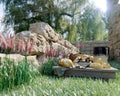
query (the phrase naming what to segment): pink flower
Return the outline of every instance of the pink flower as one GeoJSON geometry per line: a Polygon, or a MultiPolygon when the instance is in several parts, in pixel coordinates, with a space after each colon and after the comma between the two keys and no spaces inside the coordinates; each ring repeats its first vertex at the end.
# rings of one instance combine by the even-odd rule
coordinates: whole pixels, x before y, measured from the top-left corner
{"type": "Polygon", "coordinates": [[[7,49],[7,43],[5,37],[1,34],[0,33],[1,44],[1,48],[6,49],[7,49]]]}

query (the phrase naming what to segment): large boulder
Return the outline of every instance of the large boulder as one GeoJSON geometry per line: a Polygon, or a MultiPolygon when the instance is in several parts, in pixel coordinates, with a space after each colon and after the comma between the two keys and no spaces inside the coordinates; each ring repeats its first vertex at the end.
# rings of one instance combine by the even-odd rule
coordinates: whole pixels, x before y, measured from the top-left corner
{"type": "Polygon", "coordinates": [[[58,49],[56,50],[59,51],[59,55],[60,54],[63,55],[61,54],[65,55],[66,53],[66,55],[72,52],[71,51],[71,50],[67,48],[66,47],[59,44],[60,43],[55,43],[53,41],[51,45],[52,47],[50,48],[54,49],[58,49]]]}
{"type": "Polygon", "coordinates": [[[58,50],[62,52],[63,51],[66,53],[64,54],[69,54],[72,50],[73,52],[73,50],[78,52],[79,50],[69,42],[66,40],[64,40],[63,36],[55,32],[47,23],[41,22],[39,23],[35,23],[30,25],[30,27],[29,31],[25,31],[21,32],[16,35],[18,37],[16,38],[22,37],[26,39],[27,38],[33,41],[34,42],[34,46],[31,52],[31,55],[35,55],[39,56],[43,55],[46,51],[46,50],[50,50],[51,48],[56,50],[60,49],[62,50],[58,50]]]}
{"type": "Polygon", "coordinates": [[[47,49],[51,49],[50,48],[49,44],[43,36],[36,33],[32,33],[31,31],[23,31],[21,32],[16,34],[16,39],[18,40],[19,39],[23,39],[23,41],[25,41],[29,40],[34,42],[33,48],[32,49],[30,53],[30,55],[39,55],[37,56],[44,54],[47,49]]]}
{"type": "Polygon", "coordinates": [[[39,56],[45,53],[46,50],[50,49],[50,44],[48,42],[42,35],[38,34],[34,34],[33,37],[30,38],[33,40],[34,44],[34,46],[31,52],[31,55],[38,55],[39,56]]]}
{"type": "MultiPolygon", "coordinates": [[[[0,64],[3,64],[5,59],[6,58],[10,60],[15,62],[15,64],[19,64],[17,63],[25,59],[25,56],[18,54],[0,54],[0,64]]],[[[39,66],[38,60],[37,60],[36,56],[27,56],[27,58],[28,62],[37,66],[39,66]]]]}
{"type": "Polygon", "coordinates": [[[64,37],[61,36],[63,35],[58,34],[53,30],[51,26],[50,27],[47,23],[41,22],[39,23],[35,23],[30,25],[30,29],[29,30],[34,33],[38,33],[40,35],[44,36],[44,38],[48,41],[56,42],[64,37]]]}
{"type": "Polygon", "coordinates": [[[30,55],[37,55],[37,60],[39,61],[40,65],[43,63],[45,63],[47,61],[46,56],[45,58],[47,52],[51,51],[52,48],[52,51],[58,51],[59,55],[62,56],[60,55],[64,56],[62,55],[66,56],[73,51],[79,52],[79,50],[69,42],[66,40],[64,40],[63,36],[55,32],[47,23],[41,22],[39,23],[35,23],[30,25],[29,31],[24,31],[17,34],[16,35],[17,38],[21,39],[21,37],[26,41],[28,38],[31,41],[35,42],[34,43],[33,47],[30,53],[30,55]]]}

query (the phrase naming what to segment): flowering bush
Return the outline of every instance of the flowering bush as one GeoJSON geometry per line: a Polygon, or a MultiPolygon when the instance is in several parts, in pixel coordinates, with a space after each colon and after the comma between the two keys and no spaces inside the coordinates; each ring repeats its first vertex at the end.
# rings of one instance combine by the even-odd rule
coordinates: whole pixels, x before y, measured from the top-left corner
{"type": "Polygon", "coordinates": [[[5,38],[1,33],[0,36],[0,44],[1,52],[6,53],[16,53],[16,52],[24,54],[23,53],[29,54],[31,52],[34,45],[34,42],[29,39],[28,39],[25,41],[23,37],[20,37],[16,42],[16,36],[15,35],[12,37],[7,37],[5,38]]]}
{"type": "Polygon", "coordinates": [[[49,58],[54,57],[63,58],[67,57],[67,55],[64,50],[62,51],[58,49],[58,50],[51,48],[50,49],[45,51],[45,56],[47,57],[51,57],[49,58]]]}
{"type": "Polygon", "coordinates": [[[57,50],[50,48],[48,51],[48,48],[45,52],[45,56],[48,57],[58,57],[59,56],[59,52],[57,50]]]}

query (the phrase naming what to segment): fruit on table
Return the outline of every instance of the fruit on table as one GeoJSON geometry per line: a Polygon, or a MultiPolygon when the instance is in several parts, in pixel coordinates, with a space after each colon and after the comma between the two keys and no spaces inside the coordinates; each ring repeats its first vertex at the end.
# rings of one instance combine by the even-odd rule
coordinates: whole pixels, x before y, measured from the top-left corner
{"type": "Polygon", "coordinates": [[[74,67],[74,63],[72,62],[73,61],[67,58],[64,58],[59,60],[59,65],[64,67],[73,68],[74,67]]]}

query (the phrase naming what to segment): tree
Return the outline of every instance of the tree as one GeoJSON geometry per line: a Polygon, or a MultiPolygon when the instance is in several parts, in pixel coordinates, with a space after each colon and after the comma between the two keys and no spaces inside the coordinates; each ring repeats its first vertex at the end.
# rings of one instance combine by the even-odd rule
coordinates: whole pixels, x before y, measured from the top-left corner
{"type": "Polygon", "coordinates": [[[106,28],[105,23],[102,17],[103,17],[101,11],[98,9],[93,7],[95,6],[92,4],[88,4],[87,7],[84,8],[83,13],[79,18],[80,18],[79,21],[78,26],[77,24],[79,31],[79,32],[81,35],[79,39],[84,41],[93,40],[104,40],[104,36],[106,35],[105,32],[106,28]]]}
{"type": "Polygon", "coordinates": [[[16,32],[20,32],[24,30],[28,30],[31,23],[40,22],[40,21],[48,23],[51,26],[58,32],[64,35],[65,33],[65,38],[70,41],[73,42],[79,40],[84,40],[82,41],[91,40],[100,40],[104,38],[105,30],[105,24],[104,22],[101,14],[102,14],[99,10],[94,8],[94,6],[89,3],[89,0],[1,0],[5,7],[5,13],[6,17],[5,22],[6,25],[10,25],[14,26],[15,33],[16,32]]]}
{"type": "MultiPolygon", "coordinates": [[[[78,8],[74,8],[74,4],[79,4],[79,6],[80,6],[84,5],[86,0],[1,0],[2,4],[3,2],[5,6],[6,19],[5,23],[8,25],[14,25],[14,30],[16,30],[16,32],[19,32],[23,30],[27,30],[29,27],[30,23],[32,23],[42,21],[47,23],[51,25],[54,29],[59,31],[60,30],[62,29],[62,25],[61,27],[59,21],[67,18],[66,17],[72,18],[74,16],[74,12],[71,10],[75,10],[74,11],[78,8]],[[66,3],[67,1],[67,5],[66,3]]],[[[65,25],[68,26],[68,25],[69,24],[65,25]]]]}

